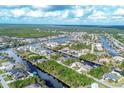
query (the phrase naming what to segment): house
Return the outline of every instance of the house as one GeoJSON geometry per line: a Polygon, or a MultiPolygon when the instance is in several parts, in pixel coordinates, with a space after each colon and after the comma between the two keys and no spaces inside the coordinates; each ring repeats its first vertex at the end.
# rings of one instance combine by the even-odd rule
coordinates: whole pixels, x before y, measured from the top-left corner
{"type": "Polygon", "coordinates": [[[100,58],[99,61],[101,63],[107,63],[111,62],[111,59],[109,58],[103,57],[105,58],[100,58]]]}
{"type": "Polygon", "coordinates": [[[68,53],[70,49],[68,47],[66,47],[60,50],[63,52],[68,53]]]}
{"type": "Polygon", "coordinates": [[[105,80],[117,82],[123,77],[118,73],[114,71],[111,72],[106,74],[103,76],[104,81],[105,80]]]}
{"type": "Polygon", "coordinates": [[[5,70],[6,71],[12,70],[15,65],[16,64],[14,64],[10,62],[6,62],[2,63],[2,66],[0,68],[1,69],[5,70]]]}
{"type": "Polygon", "coordinates": [[[116,61],[123,61],[124,59],[124,58],[120,56],[116,56],[112,58],[116,61]]]}
{"type": "Polygon", "coordinates": [[[12,76],[13,74],[13,79],[16,80],[27,77],[28,75],[29,74],[25,71],[23,71],[14,69],[9,71],[12,76]]]}
{"type": "Polygon", "coordinates": [[[25,87],[26,88],[41,88],[41,86],[40,85],[36,83],[37,84],[32,84],[25,87]]]}
{"type": "Polygon", "coordinates": [[[13,76],[15,80],[21,79],[22,78],[26,76],[25,74],[21,72],[18,72],[13,75],[13,76]]]}
{"type": "Polygon", "coordinates": [[[76,71],[80,72],[85,71],[86,72],[91,70],[93,68],[91,66],[84,64],[83,64],[79,62],[75,62],[71,64],[71,67],[74,68],[78,68],[78,70],[76,71]]]}
{"type": "Polygon", "coordinates": [[[48,60],[49,59],[41,58],[43,59],[38,59],[37,61],[38,63],[47,62],[48,60]]]}
{"type": "Polygon", "coordinates": [[[98,51],[103,51],[103,48],[101,43],[96,43],[96,47],[98,51]]]}
{"type": "Polygon", "coordinates": [[[83,55],[84,55],[90,52],[90,50],[88,49],[83,49],[81,50],[82,54],[83,55]]]}
{"type": "Polygon", "coordinates": [[[92,83],[91,86],[91,88],[99,88],[99,87],[98,83],[92,83]]]}
{"type": "Polygon", "coordinates": [[[56,60],[59,62],[63,62],[69,59],[69,57],[65,56],[66,57],[61,57],[56,60]]]}

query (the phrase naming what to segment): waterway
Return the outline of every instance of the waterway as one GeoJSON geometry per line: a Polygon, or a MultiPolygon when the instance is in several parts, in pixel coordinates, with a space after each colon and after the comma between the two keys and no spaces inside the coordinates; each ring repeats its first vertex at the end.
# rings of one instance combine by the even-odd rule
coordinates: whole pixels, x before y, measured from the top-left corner
{"type": "Polygon", "coordinates": [[[66,37],[54,38],[47,41],[50,41],[60,43],[64,43],[70,40],[70,38],[65,36],[66,37]]]}
{"type": "Polygon", "coordinates": [[[109,40],[104,36],[100,36],[100,40],[103,46],[108,52],[110,55],[114,57],[114,56],[118,56],[118,52],[117,54],[116,50],[113,49],[110,44],[109,40]]]}

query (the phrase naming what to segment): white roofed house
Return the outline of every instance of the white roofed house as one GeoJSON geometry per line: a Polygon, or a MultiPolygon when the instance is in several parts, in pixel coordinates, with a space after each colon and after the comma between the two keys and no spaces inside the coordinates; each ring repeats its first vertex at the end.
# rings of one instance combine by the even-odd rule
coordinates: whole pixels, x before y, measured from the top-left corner
{"type": "Polygon", "coordinates": [[[2,63],[2,66],[0,68],[1,69],[7,71],[12,70],[15,65],[16,64],[14,64],[10,62],[6,62],[2,63]]]}
{"type": "Polygon", "coordinates": [[[116,56],[112,58],[115,59],[113,60],[120,62],[124,60],[124,58],[120,56],[116,56]]]}
{"type": "Polygon", "coordinates": [[[79,62],[75,62],[71,64],[71,67],[76,69],[78,72],[82,73],[83,71],[86,72],[90,71],[92,68],[91,66],[83,64],[84,63],[79,62]]]}
{"type": "Polygon", "coordinates": [[[103,79],[108,81],[119,82],[123,77],[118,73],[114,71],[113,71],[109,73],[108,73],[103,76],[103,79]]]}
{"type": "Polygon", "coordinates": [[[106,64],[110,63],[111,62],[113,61],[109,58],[105,57],[104,57],[99,59],[99,63],[106,64]]]}
{"type": "Polygon", "coordinates": [[[103,51],[103,48],[101,43],[96,43],[96,47],[98,51],[103,51]]]}

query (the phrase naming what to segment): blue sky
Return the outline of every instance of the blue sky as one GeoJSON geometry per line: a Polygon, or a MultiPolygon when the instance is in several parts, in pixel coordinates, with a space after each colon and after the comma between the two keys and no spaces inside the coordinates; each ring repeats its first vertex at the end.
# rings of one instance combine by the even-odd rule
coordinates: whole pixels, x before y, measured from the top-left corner
{"type": "Polygon", "coordinates": [[[124,25],[124,6],[114,6],[96,5],[86,5],[82,6],[72,5],[49,5],[33,6],[29,5],[13,6],[2,6],[1,4],[0,9],[0,23],[21,24],[59,24],[76,25],[124,25]]]}

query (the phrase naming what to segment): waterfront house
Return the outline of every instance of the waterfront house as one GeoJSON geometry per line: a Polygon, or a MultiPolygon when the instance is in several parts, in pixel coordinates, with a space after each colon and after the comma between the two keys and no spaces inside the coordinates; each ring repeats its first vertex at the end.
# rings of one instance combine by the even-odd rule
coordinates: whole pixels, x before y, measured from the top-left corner
{"type": "Polygon", "coordinates": [[[48,60],[49,59],[41,58],[43,59],[38,59],[37,61],[38,63],[47,62],[48,60]]]}
{"type": "Polygon", "coordinates": [[[17,69],[13,69],[9,71],[11,75],[12,75],[14,80],[23,79],[21,78],[25,78],[29,75],[28,74],[26,71],[22,71],[17,69]]]}
{"type": "Polygon", "coordinates": [[[97,83],[92,83],[91,86],[91,88],[99,88],[99,84],[97,83]]]}
{"type": "Polygon", "coordinates": [[[25,87],[26,88],[41,88],[41,87],[37,82],[36,84],[32,84],[25,87]]]}
{"type": "Polygon", "coordinates": [[[120,62],[124,60],[124,58],[120,56],[116,56],[112,58],[116,61],[119,61],[120,62]]]}
{"type": "Polygon", "coordinates": [[[12,68],[16,65],[10,62],[5,62],[1,64],[3,65],[0,67],[0,69],[6,70],[4,71],[8,71],[12,69],[14,69],[12,68]]]}
{"type": "Polygon", "coordinates": [[[113,71],[109,73],[108,73],[103,76],[103,79],[106,80],[110,81],[119,82],[122,78],[122,76],[118,73],[114,71],[113,71]]]}

